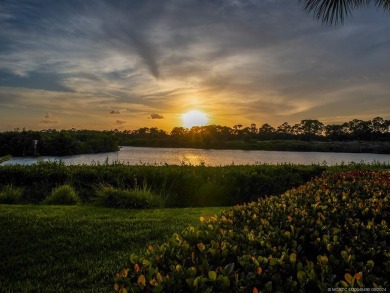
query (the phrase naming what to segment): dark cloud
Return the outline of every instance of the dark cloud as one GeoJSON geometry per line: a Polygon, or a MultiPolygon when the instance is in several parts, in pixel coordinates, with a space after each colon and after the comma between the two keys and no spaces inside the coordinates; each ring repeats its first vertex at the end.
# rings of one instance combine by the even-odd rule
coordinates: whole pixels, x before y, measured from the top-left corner
{"type": "MultiPolygon", "coordinates": [[[[51,109],[54,103],[60,105],[62,110],[74,109],[76,100],[80,112],[101,113],[102,109],[126,109],[126,113],[139,113],[140,117],[147,111],[150,119],[162,119],[161,111],[167,117],[191,100],[196,99],[201,106],[212,108],[222,116],[233,113],[243,121],[258,116],[270,123],[274,119],[289,120],[287,116],[297,119],[312,115],[333,116],[356,111],[390,113],[390,102],[383,99],[383,94],[390,91],[390,59],[388,55],[390,47],[390,17],[371,8],[360,9],[341,26],[334,27],[324,26],[307,15],[296,1],[210,0],[176,0],[154,1],[149,0],[113,1],[93,0],[87,3],[79,0],[37,1],[22,0],[18,1],[3,1],[0,16],[0,104],[9,108],[23,108],[27,103],[36,105],[38,109],[51,109]],[[368,93],[381,103],[367,105],[368,93]],[[349,101],[340,103],[337,111],[331,110],[340,101],[349,101]]],[[[119,114],[118,110],[111,110],[109,114],[119,114]]]]}
{"type": "Polygon", "coordinates": [[[71,91],[62,84],[63,75],[53,72],[47,73],[49,72],[43,72],[35,71],[34,74],[25,76],[20,76],[4,71],[0,70],[0,87],[18,87],[22,86],[26,88],[39,89],[49,90],[54,91],[71,91]]]}
{"type": "Polygon", "coordinates": [[[116,120],[116,124],[118,125],[122,125],[126,123],[126,121],[120,120],[116,120]]]}
{"type": "Polygon", "coordinates": [[[154,113],[152,113],[149,118],[152,119],[164,119],[164,116],[160,114],[154,113]]]}

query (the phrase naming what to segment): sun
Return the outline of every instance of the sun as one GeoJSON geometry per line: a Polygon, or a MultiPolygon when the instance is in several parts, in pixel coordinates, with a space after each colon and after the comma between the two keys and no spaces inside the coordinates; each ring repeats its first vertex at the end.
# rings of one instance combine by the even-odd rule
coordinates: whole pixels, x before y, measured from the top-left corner
{"type": "Polygon", "coordinates": [[[203,126],[207,123],[209,119],[208,119],[206,114],[197,110],[193,110],[182,114],[182,118],[183,126],[187,128],[190,128],[194,126],[203,126]]]}

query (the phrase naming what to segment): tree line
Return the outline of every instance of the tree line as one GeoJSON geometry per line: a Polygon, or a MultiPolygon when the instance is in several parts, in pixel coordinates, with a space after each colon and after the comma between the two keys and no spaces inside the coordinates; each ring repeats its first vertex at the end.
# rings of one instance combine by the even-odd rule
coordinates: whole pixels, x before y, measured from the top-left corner
{"type": "Polygon", "coordinates": [[[325,141],[352,141],[356,140],[365,141],[385,141],[390,139],[390,120],[386,120],[380,117],[366,121],[355,119],[351,121],[340,124],[332,124],[326,125],[318,120],[310,119],[303,120],[299,123],[292,125],[286,122],[275,128],[268,123],[264,123],[259,129],[253,122],[249,127],[244,127],[240,124],[235,125],[231,128],[226,126],[215,125],[201,126],[195,126],[190,129],[182,127],[175,127],[169,134],[163,130],[156,128],[146,128],[146,127],[131,131],[127,130],[121,132],[120,141],[125,142],[132,139],[158,139],[187,140],[192,141],[201,140],[218,140],[222,141],[235,140],[303,140],[308,141],[312,140],[325,141]]]}
{"type": "Polygon", "coordinates": [[[247,127],[237,124],[231,127],[217,125],[195,126],[190,129],[182,127],[174,127],[170,133],[155,127],[150,128],[145,127],[134,130],[126,130],[120,131],[116,129],[108,131],[84,130],[54,130],[54,129],[38,131],[14,129],[16,130],[0,133],[0,156],[7,155],[18,156],[51,155],[56,156],[73,155],[87,153],[96,153],[117,151],[120,146],[180,147],[213,148],[240,148],[252,142],[263,141],[289,140],[294,141],[381,141],[386,142],[390,141],[390,121],[379,117],[366,121],[356,119],[340,124],[332,124],[326,125],[318,120],[310,119],[303,120],[299,123],[290,125],[287,121],[275,128],[266,122],[258,128],[254,123],[247,127]],[[236,142],[241,142],[244,144],[232,145],[236,142]]]}
{"type": "Polygon", "coordinates": [[[40,155],[51,156],[60,156],[81,154],[90,153],[97,153],[117,151],[119,141],[113,131],[76,130],[75,129],[67,130],[57,130],[53,129],[38,131],[14,129],[14,130],[0,133],[0,155],[25,156],[36,156],[40,155]]]}

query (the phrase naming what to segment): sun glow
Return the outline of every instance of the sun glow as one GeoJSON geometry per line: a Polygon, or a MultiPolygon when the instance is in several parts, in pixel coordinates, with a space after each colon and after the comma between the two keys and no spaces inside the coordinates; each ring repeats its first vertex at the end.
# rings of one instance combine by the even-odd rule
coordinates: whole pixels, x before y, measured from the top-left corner
{"type": "Polygon", "coordinates": [[[193,110],[186,113],[182,114],[182,118],[183,126],[187,128],[190,128],[194,126],[205,126],[209,119],[207,117],[205,113],[195,110],[193,110]]]}

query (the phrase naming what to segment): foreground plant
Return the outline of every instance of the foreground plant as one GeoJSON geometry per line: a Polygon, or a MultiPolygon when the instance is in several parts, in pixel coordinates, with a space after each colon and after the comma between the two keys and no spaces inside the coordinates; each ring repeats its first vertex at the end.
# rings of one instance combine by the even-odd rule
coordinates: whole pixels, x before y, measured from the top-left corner
{"type": "Polygon", "coordinates": [[[352,171],[343,173],[324,176],[278,196],[272,196],[244,205],[234,207],[208,219],[201,217],[201,228],[189,227],[180,234],[174,234],[168,242],[158,246],[149,246],[144,256],[132,255],[127,266],[116,274],[114,289],[123,292],[273,292],[322,292],[331,288],[350,287],[363,288],[388,287],[390,271],[390,251],[388,243],[390,232],[388,224],[390,205],[390,172],[373,172],[352,171]]]}
{"type": "Polygon", "coordinates": [[[47,196],[43,202],[44,204],[53,205],[73,205],[80,204],[81,202],[75,190],[72,186],[65,184],[67,185],[62,185],[57,187],[52,190],[51,194],[47,196]]]}
{"type": "Polygon", "coordinates": [[[135,188],[130,189],[124,188],[116,188],[112,186],[105,184],[101,184],[96,190],[96,195],[95,202],[99,205],[115,208],[132,208],[136,209],[155,208],[162,208],[165,204],[161,196],[154,194],[149,187],[145,184],[142,188],[136,185],[135,188]]]}
{"type": "Polygon", "coordinates": [[[23,193],[23,189],[19,187],[16,187],[12,185],[8,185],[0,189],[0,204],[20,204],[22,201],[23,193]]]}

